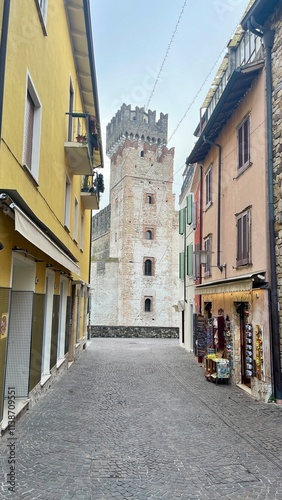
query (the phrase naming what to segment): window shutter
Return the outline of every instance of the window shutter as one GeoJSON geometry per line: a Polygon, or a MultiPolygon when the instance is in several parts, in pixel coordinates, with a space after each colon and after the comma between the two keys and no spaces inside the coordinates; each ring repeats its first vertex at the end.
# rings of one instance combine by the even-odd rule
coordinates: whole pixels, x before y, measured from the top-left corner
{"type": "Polygon", "coordinates": [[[192,213],[193,199],[193,195],[191,194],[189,194],[186,199],[187,211],[187,224],[189,224],[189,226],[192,222],[192,213]]]}
{"type": "Polygon", "coordinates": [[[193,274],[193,244],[191,244],[187,246],[187,274],[188,276],[192,276],[193,274]]]}
{"type": "Polygon", "coordinates": [[[28,166],[31,170],[32,162],[32,152],[33,138],[34,118],[35,106],[31,96],[29,92],[27,92],[26,107],[25,113],[24,136],[23,160],[22,162],[28,166]]]}
{"type": "Polygon", "coordinates": [[[181,209],[179,212],[179,234],[184,234],[184,230],[185,216],[185,209],[181,209]]]}
{"type": "Polygon", "coordinates": [[[248,162],[249,160],[249,118],[245,121],[244,126],[244,164],[248,162]]]}
{"type": "Polygon", "coordinates": [[[192,219],[193,229],[196,229],[197,225],[197,206],[196,202],[193,202],[192,209],[192,219]]]}
{"type": "Polygon", "coordinates": [[[179,278],[183,280],[184,278],[184,267],[185,263],[184,256],[184,251],[183,251],[179,253],[179,278]]]}

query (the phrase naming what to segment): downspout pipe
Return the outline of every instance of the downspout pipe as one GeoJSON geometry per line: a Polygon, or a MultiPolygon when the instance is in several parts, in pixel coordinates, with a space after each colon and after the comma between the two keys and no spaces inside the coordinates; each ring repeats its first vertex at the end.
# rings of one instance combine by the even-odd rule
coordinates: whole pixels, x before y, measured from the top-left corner
{"type": "Polygon", "coordinates": [[[7,49],[8,29],[10,9],[10,0],[5,0],[3,8],[2,25],[1,33],[0,50],[0,136],[1,138],[2,124],[3,107],[4,95],[4,91],[5,71],[6,59],[7,49]]]}
{"type": "Polygon", "coordinates": [[[280,347],[279,317],[278,308],[277,280],[276,269],[275,237],[274,222],[274,194],[273,159],[272,151],[273,143],[272,116],[272,66],[271,55],[274,42],[274,31],[258,24],[255,20],[252,15],[248,23],[248,30],[262,38],[265,49],[266,90],[266,109],[267,115],[266,119],[267,127],[267,157],[268,203],[269,233],[270,269],[270,286],[271,302],[270,306],[271,312],[272,338],[273,376],[274,374],[274,394],[277,403],[282,404],[282,385],[281,370],[280,347]]]}
{"type": "Polygon", "coordinates": [[[217,265],[218,269],[222,272],[225,266],[220,263],[221,259],[221,204],[221,175],[222,153],[222,148],[220,144],[210,141],[204,136],[203,138],[205,142],[213,146],[214,146],[218,147],[219,151],[218,162],[218,200],[217,223],[217,265]]]}

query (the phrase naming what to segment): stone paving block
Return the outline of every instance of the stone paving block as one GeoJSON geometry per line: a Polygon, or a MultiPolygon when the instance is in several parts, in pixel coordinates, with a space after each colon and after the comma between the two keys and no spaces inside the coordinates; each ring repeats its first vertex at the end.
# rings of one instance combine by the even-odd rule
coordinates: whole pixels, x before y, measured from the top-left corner
{"type": "MultiPolygon", "coordinates": [[[[198,499],[202,500],[233,499],[282,500],[282,416],[280,407],[256,402],[236,386],[207,383],[195,357],[178,346],[178,341],[162,339],[134,339],[134,348],[128,339],[93,339],[91,346],[53,386],[45,396],[17,421],[17,494],[12,500],[59,499],[107,500],[112,499],[155,500],[198,499]]],[[[6,477],[8,464],[7,439],[6,434],[0,440],[0,499],[8,497],[6,477]]]]}

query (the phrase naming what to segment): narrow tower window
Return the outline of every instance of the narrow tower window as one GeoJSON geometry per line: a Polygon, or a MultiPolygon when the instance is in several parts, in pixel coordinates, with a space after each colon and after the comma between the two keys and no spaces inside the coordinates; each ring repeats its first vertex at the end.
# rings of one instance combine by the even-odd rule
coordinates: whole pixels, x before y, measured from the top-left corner
{"type": "Polygon", "coordinates": [[[152,230],[146,230],[146,239],[148,240],[152,240],[152,230]]]}
{"type": "Polygon", "coordinates": [[[144,274],[147,276],[152,276],[152,261],[150,259],[146,259],[144,263],[144,274]]]}
{"type": "Polygon", "coordinates": [[[147,199],[148,204],[152,204],[152,197],[153,196],[149,195],[148,194],[147,199]]]}
{"type": "Polygon", "coordinates": [[[151,300],[150,298],[146,298],[145,301],[145,312],[151,312],[151,300]]]}

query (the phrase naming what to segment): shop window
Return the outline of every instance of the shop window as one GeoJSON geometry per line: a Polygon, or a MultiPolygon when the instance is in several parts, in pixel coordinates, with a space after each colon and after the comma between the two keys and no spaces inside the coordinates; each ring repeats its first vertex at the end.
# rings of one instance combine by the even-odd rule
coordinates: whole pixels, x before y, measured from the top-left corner
{"type": "Polygon", "coordinates": [[[204,265],[204,276],[206,277],[211,275],[211,262],[212,244],[212,236],[210,235],[204,239],[204,249],[207,253],[206,259],[206,263],[204,265]]]}
{"type": "Polygon", "coordinates": [[[212,202],[212,167],[210,167],[206,173],[205,178],[206,197],[206,207],[210,206],[212,202]]]}
{"type": "Polygon", "coordinates": [[[151,312],[152,308],[152,302],[151,298],[147,298],[146,297],[145,302],[144,308],[145,312],[151,312]]]}
{"type": "Polygon", "coordinates": [[[237,230],[237,266],[240,266],[250,264],[250,241],[251,237],[250,230],[250,211],[248,210],[238,215],[236,220],[237,230]]]}
{"type": "Polygon", "coordinates": [[[248,116],[238,128],[238,169],[240,170],[244,168],[249,165],[250,161],[250,117],[248,116]]]}

